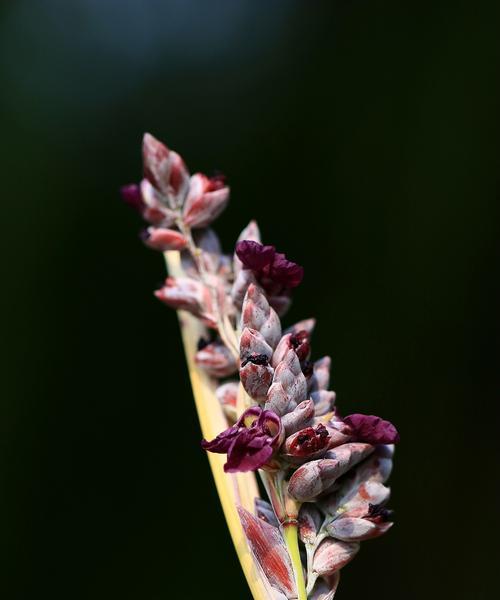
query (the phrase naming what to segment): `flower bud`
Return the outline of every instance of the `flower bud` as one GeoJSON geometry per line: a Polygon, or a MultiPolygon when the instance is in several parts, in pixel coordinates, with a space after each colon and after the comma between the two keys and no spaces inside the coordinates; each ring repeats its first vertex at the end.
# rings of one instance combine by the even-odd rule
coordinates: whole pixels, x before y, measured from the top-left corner
{"type": "Polygon", "coordinates": [[[149,227],[143,231],[141,237],[147,247],[163,252],[171,250],[180,250],[186,246],[187,242],[186,238],[180,232],[170,229],[155,227],[149,227]]]}
{"type": "Polygon", "coordinates": [[[327,526],[327,530],[331,537],[340,540],[348,542],[358,542],[378,537],[388,531],[392,526],[393,522],[375,523],[364,518],[346,517],[340,517],[332,522],[327,526]]]}
{"type": "Polygon", "coordinates": [[[266,355],[255,355],[246,358],[241,364],[239,373],[241,382],[245,390],[249,396],[258,402],[264,402],[267,396],[267,393],[271,384],[273,376],[273,370],[269,365],[266,355]]]}
{"type": "Polygon", "coordinates": [[[305,331],[311,336],[316,324],[316,319],[310,318],[298,322],[292,326],[286,329],[284,333],[286,334],[290,333],[292,334],[296,334],[301,331],[305,331]]]}
{"type": "Polygon", "coordinates": [[[211,178],[207,177],[201,173],[197,173],[192,176],[190,180],[188,193],[186,199],[183,211],[183,218],[184,222],[188,227],[195,228],[200,228],[208,226],[211,222],[217,218],[226,206],[229,198],[229,189],[224,183],[224,178],[220,176],[211,178]]]}
{"type": "Polygon", "coordinates": [[[295,351],[300,362],[308,359],[310,352],[309,334],[304,330],[303,330],[293,334],[289,333],[284,335],[279,342],[273,355],[272,366],[275,367],[283,360],[287,352],[291,349],[295,351]]]}
{"type": "Polygon", "coordinates": [[[286,436],[288,436],[312,424],[312,418],[314,414],[314,404],[312,400],[306,400],[297,405],[297,406],[293,411],[286,414],[282,417],[282,424],[283,424],[286,436]]]}
{"type": "Polygon", "coordinates": [[[143,204],[141,214],[146,221],[154,225],[159,225],[170,228],[175,224],[177,216],[176,212],[168,207],[168,199],[160,194],[147,179],[143,179],[140,184],[140,188],[143,204]]]}
{"type": "Polygon", "coordinates": [[[230,381],[223,384],[216,389],[216,395],[228,420],[232,425],[237,419],[237,400],[238,396],[239,382],[235,381],[230,381]]]}
{"type": "Polygon", "coordinates": [[[188,184],[188,172],[181,157],[176,153],[170,150],[150,134],[146,133],[143,139],[143,156],[144,176],[152,185],[171,201],[169,204],[176,206],[181,205],[187,190],[188,184]]]}
{"type": "Polygon", "coordinates": [[[307,384],[301,369],[299,361],[296,354],[293,350],[288,350],[283,360],[277,366],[274,371],[273,384],[268,395],[268,402],[276,402],[275,396],[279,395],[280,403],[282,400],[281,395],[285,392],[288,403],[282,410],[281,414],[292,411],[297,405],[306,400],[307,394],[307,384]],[[273,387],[276,384],[281,384],[276,391],[273,387]]]}
{"type": "Polygon", "coordinates": [[[319,546],[315,553],[313,560],[313,571],[319,575],[331,575],[342,568],[355,557],[360,547],[358,543],[348,543],[326,538],[319,546]]]}
{"type": "Polygon", "coordinates": [[[254,329],[260,332],[271,347],[275,348],[281,337],[281,326],[279,318],[274,310],[270,306],[262,290],[256,285],[250,284],[246,293],[242,308],[242,317],[241,321],[242,329],[246,327],[254,329]]]}
{"type": "Polygon", "coordinates": [[[298,517],[299,536],[303,543],[312,545],[315,543],[316,537],[324,519],[321,513],[315,505],[310,503],[306,503],[301,506],[298,517]]]}
{"type": "Polygon", "coordinates": [[[240,357],[243,362],[248,357],[258,355],[262,355],[266,356],[268,364],[270,360],[273,352],[271,348],[259,331],[247,327],[243,331],[240,340],[240,357]]]}
{"type": "Polygon", "coordinates": [[[158,299],[174,309],[186,310],[202,320],[207,325],[216,329],[216,322],[212,312],[212,303],[210,291],[200,282],[193,279],[180,277],[178,278],[168,277],[163,287],[155,291],[155,295],[158,299]]]}
{"type": "Polygon", "coordinates": [[[308,462],[297,469],[290,479],[288,489],[289,493],[296,499],[302,502],[311,501],[325,491],[341,476],[371,453],[375,449],[370,444],[348,443],[327,452],[325,458],[308,462]]]}
{"type": "Polygon", "coordinates": [[[225,345],[221,343],[215,342],[206,345],[197,352],[195,356],[195,362],[207,372],[211,376],[217,378],[221,378],[229,376],[235,373],[237,369],[236,361],[233,355],[225,345]]]}

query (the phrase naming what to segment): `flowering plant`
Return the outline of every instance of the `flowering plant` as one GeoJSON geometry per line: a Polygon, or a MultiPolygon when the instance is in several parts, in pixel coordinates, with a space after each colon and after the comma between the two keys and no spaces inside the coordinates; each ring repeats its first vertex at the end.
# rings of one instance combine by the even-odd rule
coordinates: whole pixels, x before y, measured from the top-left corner
{"type": "Polygon", "coordinates": [[[144,180],[122,188],[123,199],[141,213],[149,225],[141,236],[147,246],[165,253],[169,274],[163,286],[155,292],[157,299],[178,310],[188,364],[203,435],[202,446],[208,453],[226,519],[252,593],[255,599],[331,600],[336,593],[340,570],[355,557],[362,541],[380,536],[392,526],[391,512],[385,508],[391,490],[384,485],[391,473],[394,444],[400,439],[395,426],[373,415],[353,414],[342,418],[335,404],[335,393],[329,390],[330,357],[311,362],[311,336],[316,322],[309,318],[282,331],[281,318],[290,306],[292,292],[302,281],[304,269],[271,246],[262,244],[258,227],[253,221],[241,232],[232,256],[223,255],[217,236],[209,226],[225,208],[230,192],[222,176],[210,178],[198,173],[190,176],[181,157],[147,133],[143,141],[144,180]],[[268,496],[267,500],[260,497],[254,474],[258,472],[268,496]]]}

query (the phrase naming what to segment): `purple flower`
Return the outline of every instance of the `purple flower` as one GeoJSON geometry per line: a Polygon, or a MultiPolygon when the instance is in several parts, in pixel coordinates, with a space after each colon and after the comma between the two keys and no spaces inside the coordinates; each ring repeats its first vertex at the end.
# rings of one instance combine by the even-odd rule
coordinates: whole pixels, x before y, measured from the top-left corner
{"type": "Polygon", "coordinates": [[[202,440],[202,446],[205,450],[216,453],[227,453],[227,461],[224,467],[224,472],[239,472],[254,471],[264,466],[270,459],[283,440],[283,428],[279,417],[274,412],[255,407],[251,407],[243,413],[235,425],[222,432],[212,441],[202,440]]]}
{"type": "Polygon", "coordinates": [[[293,288],[297,286],[301,283],[303,276],[303,268],[294,262],[287,260],[285,254],[277,253],[274,246],[266,246],[254,241],[248,240],[244,240],[237,243],[235,251],[237,255],[244,267],[253,271],[259,281],[266,287],[266,281],[271,284],[278,284],[284,288],[293,288]]]}
{"type": "Polygon", "coordinates": [[[352,436],[356,441],[363,442],[375,445],[380,444],[391,444],[399,442],[400,438],[399,434],[395,426],[390,422],[373,415],[353,414],[343,418],[344,423],[348,425],[352,432],[352,436]]]}

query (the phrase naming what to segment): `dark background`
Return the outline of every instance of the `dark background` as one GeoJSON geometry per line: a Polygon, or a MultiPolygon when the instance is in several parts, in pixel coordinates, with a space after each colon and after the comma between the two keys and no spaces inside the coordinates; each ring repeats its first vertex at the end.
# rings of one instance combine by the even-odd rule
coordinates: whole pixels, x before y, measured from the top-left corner
{"type": "Polygon", "coordinates": [[[232,204],[216,225],[227,250],[250,217],[258,218],[265,239],[305,266],[306,275],[286,322],[316,315],[315,355],[332,354],[335,387],[342,411],[377,413],[396,422],[402,434],[392,485],[398,524],[384,539],[364,544],[358,559],[344,571],[339,599],[490,599],[498,587],[497,550],[499,261],[500,39],[498,2],[412,2],[365,0],[314,2],[239,0],[213,1],[13,0],[2,2],[0,28],[2,255],[1,496],[2,598],[161,600],[168,598],[250,598],[220,512],[200,438],[175,316],[151,296],[164,272],[161,256],[145,249],[138,240],[139,218],[119,202],[118,186],[140,178],[140,140],[146,129],[183,154],[192,171],[223,170],[232,185],[232,204]]]}

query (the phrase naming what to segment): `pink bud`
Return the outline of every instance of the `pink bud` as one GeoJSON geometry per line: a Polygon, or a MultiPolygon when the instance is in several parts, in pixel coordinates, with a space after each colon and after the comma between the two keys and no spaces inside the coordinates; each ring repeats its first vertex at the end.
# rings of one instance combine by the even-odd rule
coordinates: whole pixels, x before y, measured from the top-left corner
{"type": "Polygon", "coordinates": [[[363,518],[347,517],[340,517],[327,526],[328,533],[334,538],[348,542],[358,542],[378,537],[389,530],[393,525],[392,521],[378,524],[363,518]]]}
{"type": "Polygon", "coordinates": [[[307,394],[307,384],[298,359],[296,354],[293,350],[289,350],[285,355],[284,359],[277,365],[274,374],[273,383],[280,383],[286,394],[288,399],[288,412],[294,409],[297,405],[306,400],[307,394]]]}
{"type": "Polygon", "coordinates": [[[239,368],[240,379],[245,390],[249,396],[258,402],[262,402],[265,401],[269,387],[271,383],[273,375],[273,369],[267,364],[254,364],[250,359],[239,368]]]}
{"type": "Polygon", "coordinates": [[[177,217],[176,213],[167,206],[168,200],[159,193],[151,184],[147,179],[143,179],[140,184],[140,190],[143,202],[142,215],[145,220],[154,225],[161,225],[165,227],[170,227],[174,225],[177,217]]]}
{"type": "Polygon", "coordinates": [[[168,277],[163,287],[155,291],[155,295],[158,299],[174,309],[186,310],[201,319],[209,327],[216,328],[217,324],[212,312],[212,301],[210,291],[200,282],[193,279],[180,277],[178,278],[168,277]]]}
{"type": "Polygon", "coordinates": [[[223,178],[219,177],[209,178],[200,173],[192,175],[190,180],[189,189],[183,211],[183,218],[186,225],[192,228],[200,228],[205,227],[211,223],[224,209],[227,204],[229,197],[229,188],[224,185],[223,178]]]}
{"type": "Polygon", "coordinates": [[[356,443],[348,443],[326,453],[325,458],[308,462],[297,469],[290,479],[288,489],[289,493],[296,499],[302,502],[310,501],[329,489],[336,480],[373,451],[374,447],[368,444],[356,443]]]}
{"type": "Polygon", "coordinates": [[[304,330],[294,333],[289,333],[284,335],[279,342],[273,355],[272,366],[276,367],[278,363],[283,360],[287,352],[291,349],[295,351],[300,362],[301,362],[307,359],[310,353],[310,349],[309,334],[304,330]]]}
{"type": "Polygon", "coordinates": [[[170,229],[155,227],[148,227],[144,232],[142,239],[147,246],[155,250],[163,252],[171,250],[180,250],[186,246],[187,242],[185,237],[180,232],[170,229]]]}
{"type": "Polygon", "coordinates": [[[313,558],[313,569],[315,573],[322,576],[331,575],[342,568],[353,559],[359,550],[359,543],[347,543],[326,538],[319,546],[313,558]]]}
{"type": "Polygon", "coordinates": [[[279,318],[274,310],[270,306],[262,290],[256,285],[250,283],[243,303],[242,312],[242,328],[246,327],[254,329],[260,332],[271,347],[275,348],[281,337],[281,326],[279,318]]]}
{"type": "Polygon", "coordinates": [[[286,329],[284,333],[286,334],[290,333],[292,334],[296,334],[301,331],[305,331],[311,336],[316,324],[316,319],[310,318],[298,322],[292,326],[286,329]]]}
{"type": "Polygon", "coordinates": [[[288,436],[303,428],[311,425],[314,412],[314,403],[310,400],[306,400],[297,405],[297,406],[293,411],[286,414],[282,417],[282,422],[286,436],[288,436]]]}
{"type": "Polygon", "coordinates": [[[301,506],[298,517],[299,535],[302,542],[308,544],[314,544],[318,532],[324,519],[321,513],[315,505],[310,503],[306,503],[301,506]]]}
{"type": "Polygon", "coordinates": [[[196,363],[206,371],[210,376],[217,378],[221,378],[229,376],[236,372],[237,368],[236,362],[232,353],[228,350],[224,344],[215,342],[205,346],[196,353],[195,358],[196,363]]]}
{"type": "Polygon", "coordinates": [[[240,340],[240,356],[243,362],[247,358],[253,355],[262,355],[266,356],[268,364],[272,355],[272,349],[266,341],[259,331],[246,327],[243,331],[240,340]]]}
{"type": "Polygon", "coordinates": [[[146,133],[143,139],[143,156],[144,174],[147,180],[158,190],[165,196],[172,200],[171,205],[178,206],[182,203],[187,190],[188,180],[188,172],[180,156],[176,153],[170,150],[150,134],[146,133]]]}

